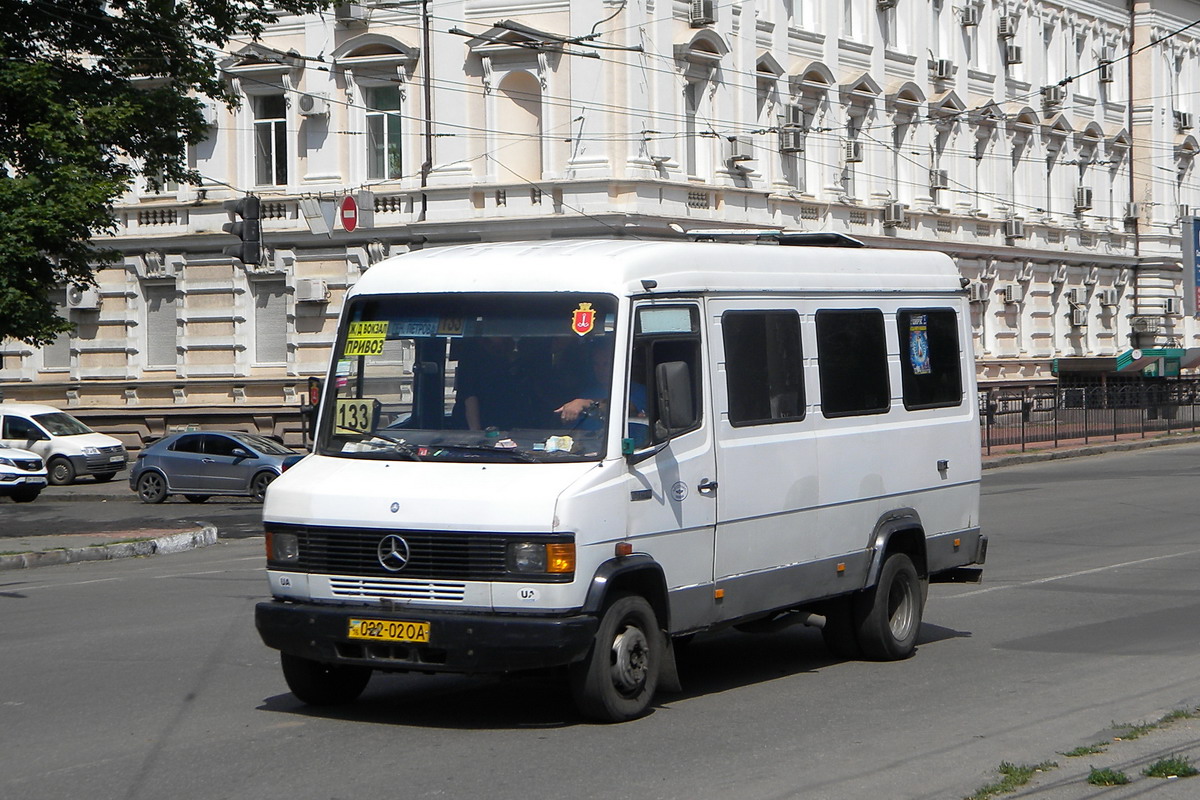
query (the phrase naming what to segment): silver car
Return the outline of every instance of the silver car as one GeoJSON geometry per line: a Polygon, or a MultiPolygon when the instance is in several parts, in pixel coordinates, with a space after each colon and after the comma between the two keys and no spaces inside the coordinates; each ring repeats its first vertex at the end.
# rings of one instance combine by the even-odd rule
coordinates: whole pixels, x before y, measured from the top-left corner
{"type": "Polygon", "coordinates": [[[268,437],[233,431],[197,431],[174,434],[154,442],[138,453],[130,474],[130,486],[144,503],[160,503],[173,494],[182,494],[189,502],[200,503],[215,495],[249,496],[261,501],[269,484],[287,468],[304,456],[268,437]]]}

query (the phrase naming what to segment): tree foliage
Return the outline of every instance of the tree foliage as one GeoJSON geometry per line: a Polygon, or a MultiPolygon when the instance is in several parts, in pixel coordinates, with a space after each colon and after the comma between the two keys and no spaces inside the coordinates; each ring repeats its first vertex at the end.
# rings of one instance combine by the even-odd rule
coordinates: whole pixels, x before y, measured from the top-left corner
{"type": "Polygon", "coordinates": [[[49,292],[60,285],[93,286],[95,270],[117,259],[116,251],[98,245],[93,237],[114,231],[113,207],[137,176],[195,184],[200,178],[187,166],[187,148],[206,137],[201,95],[230,105],[238,102],[216,67],[229,48],[257,38],[280,13],[308,13],[331,4],[328,0],[95,0],[0,0],[0,338],[14,338],[36,345],[45,345],[72,326],[58,316],[49,292]]]}

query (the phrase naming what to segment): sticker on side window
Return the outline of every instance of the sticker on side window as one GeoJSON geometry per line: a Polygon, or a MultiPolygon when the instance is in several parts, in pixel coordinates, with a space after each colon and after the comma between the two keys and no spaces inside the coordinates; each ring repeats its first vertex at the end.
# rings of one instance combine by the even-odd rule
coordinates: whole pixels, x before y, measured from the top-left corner
{"type": "Polygon", "coordinates": [[[930,357],[928,343],[927,316],[923,314],[915,314],[910,317],[910,329],[909,354],[912,370],[915,375],[926,375],[931,373],[930,357]]]}

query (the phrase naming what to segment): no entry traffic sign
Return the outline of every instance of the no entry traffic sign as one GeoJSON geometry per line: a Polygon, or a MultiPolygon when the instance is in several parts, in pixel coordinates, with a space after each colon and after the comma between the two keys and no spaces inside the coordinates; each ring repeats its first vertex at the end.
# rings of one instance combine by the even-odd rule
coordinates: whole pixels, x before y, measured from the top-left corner
{"type": "Polygon", "coordinates": [[[348,232],[353,232],[356,228],[358,224],[358,207],[355,198],[351,195],[347,195],[343,199],[340,205],[339,216],[343,228],[348,232]]]}

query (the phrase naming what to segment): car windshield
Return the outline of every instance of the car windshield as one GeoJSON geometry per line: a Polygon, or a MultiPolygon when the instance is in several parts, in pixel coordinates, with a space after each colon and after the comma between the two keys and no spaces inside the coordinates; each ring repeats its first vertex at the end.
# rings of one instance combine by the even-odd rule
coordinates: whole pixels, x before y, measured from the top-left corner
{"type": "Polygon", "coordinates": [[[284,456],[297,454],[293,450],[267,437],[248,434],[242,434],[235,437],[233,437],[252,447],[261,453],[269,455],[279,455],[284,456]]]}
{"type": "Polygon", "coordinates": [[[61,412],[54,412],[35,415],[34,419],[52,435],[59,436],[68,436],[92,433],[92,429],[68,414],[61,412]]]}
{"type": "Polygon", "coordinates": [[[522,462],[600,459],[603,452],[614,348],[616,299],[608,294],[456,294],[386,296],[359,298],[349,306],[339,340],[333,390],[325,392],[325,406],[316,451],[343,457],[407,460],[522,462]]]}

